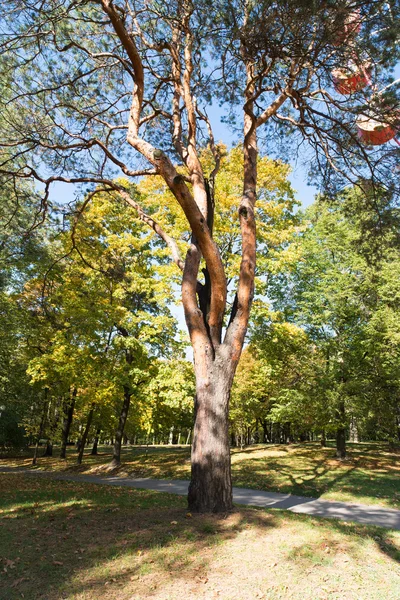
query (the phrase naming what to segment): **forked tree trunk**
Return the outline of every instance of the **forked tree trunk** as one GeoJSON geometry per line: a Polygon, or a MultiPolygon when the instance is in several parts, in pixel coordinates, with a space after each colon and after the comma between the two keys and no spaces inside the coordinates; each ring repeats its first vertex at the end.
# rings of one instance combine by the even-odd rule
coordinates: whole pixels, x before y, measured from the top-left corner
{"type": "Polygon", "coordinates": [[[189,509],[194,512],[229,512],[232,508],[232,490],[230,460],[229,427],[228,416],[231,381],[229,377],[220,369],[209,372],[208,385],[202,386],[198,384],[195,402],[195,421],[193,433],[191,464],[191,481],[189,486],[188,501],[189,509]]]}
{"type": "Polygon", "coordinates": [[[111,466],[119,466],[121,462],[121,449],[123,434],[127,419],[130,404],[131,396],[132,395],[128,386],[124,386],[124,398],[122,406],[117,429],[115,433],[115,439],[113,453],[113,457],[111,462],[111,466]]]}
{"type": "Polygon", "coordinates": [[[76,399],[78,389],[74,388],[72,396],[64,406],[64,416],[62,428],[62,438],[60,454],[60,458],[65,459],[66,457],[66,450],[69,437],[70,430],[72,422],[76,399]]]}
{"type": "Polygon", "coordinates": [[[93,416],[94,408],[93,404],[89,412],[85,429],[83,434],[81,440],[80,448],[77,460],[77,463],[80,464],[82,463],[83,456],[91,424],[93,416]]]}

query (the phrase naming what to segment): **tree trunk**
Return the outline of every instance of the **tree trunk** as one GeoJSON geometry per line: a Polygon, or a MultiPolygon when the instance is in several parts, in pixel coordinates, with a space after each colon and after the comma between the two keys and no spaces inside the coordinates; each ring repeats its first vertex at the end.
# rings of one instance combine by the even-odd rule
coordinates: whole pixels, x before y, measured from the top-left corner
{"type": "Polygon", "coordinates": [[[94,410],[94,406],[93,404],[89,412],[85,429],[81,439],[80,448],[77,460],[77,463],[80,464],[82,463],[83,455],[91,424],[94,410]]]}
{"type": "Polygon", "coordinates": [[[262,422],[263,434],[263,442],[265,443],[269,441],[268,430],[268,425],[266,420],[265,418],[262,422]]]}
{"type": "Polygon", "coordinates": [[[321,441],[321,447],[326,447],[326,434],[325,429],[322,429],[321,434],[321,438],[320,443],[321,441]]]}
{"type": "Polygon", "coordinates": [[[91,451],[91,455],[93,456],[97,456],[98,452],[98,445],[99,437],[101,430],[102,429],[98,428],[94,439],[93,446],[91,451]]]}
{"type": "Polygon", "coordinates": [[[117,429],[115,433],[115,440],[113,452],[113,457],[111,462],[111,466],[119,466],[121,462],[121,444],[125,426],[127,419],[130,403],[131,395],[130,390],[128,386],[124,386],[124,398],[117,429]]]}
{"type": "Polygon", "coordinates": [[[172,425],[169,432],[169,437],[168,444],[171,445],[173,444],[173,440],[174,426],[172,425]]]}
{"type": "Polygon", "coordinates": [[[53,455],[53,445],[51,441],[52,440],[47,440],[45,452],[44,451],[43,457],[52,457],[53,455]]]}
{"type": "Polygon", "coordinates": [[[232,508],[232,494],[228,415],[231,383],[226,374],[219,369],[209,374],[206,385],[197,384],[197,390],[195,402],[195,421],[193,435],[191,465],[191,479],[189,487],[188,500],[189,509],[194,512],[213,512],[229,512],[232,508]]]}
{"type": "Polygon", "coordinates": [[[72,422],[76,399],[78,389],[74,388],[72,396],[64,406],[64,416],[62,428],[62,441],[61,445],[60,458],[65,459],[66,457],[66,451],[69,435],[70,430],[72,422]]]}
{"type": "Polygon", "coordinates": [[[36,443],[35,448],[34,455],[32,461],[32,465],[36,465],[37,463],[37,457],[40,440],[44,430],[46,421],[48,406],[47,395],[48,397],[48,390],[49,389],[45,388],[44,393],[45,403],[43,412],[40,425],[36,443]]]}
{"type": "Polygon", "coordinates": [[[350,441],[358,443],[359,441],[359,435],[358,430],[357,421],[356,417],[352,416],[350,420],[350,441]]]}
{"type": "Polygon", "coordinates": [[[345,407],[344,402],[341,402],[337,410],[337,418],[339,423],[336,434],[336,457],[342,460],[346,458],[346,438],[345,415],[345,407]]]}

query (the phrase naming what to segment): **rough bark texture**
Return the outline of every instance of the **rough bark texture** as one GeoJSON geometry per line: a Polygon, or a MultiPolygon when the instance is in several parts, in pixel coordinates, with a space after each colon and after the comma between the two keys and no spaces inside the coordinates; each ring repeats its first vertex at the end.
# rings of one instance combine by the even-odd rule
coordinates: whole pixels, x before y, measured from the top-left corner
{"type": "Polygon", "coordinates": [[[128,386],[124,386],[124,398],[119,419],[118,427],[115,434],[115,439],[113,453],[113,458],[111,462],[111,466],[116,466],[120,465],[121,459],[121,448],[123,435],[129,409],[131,396],[130,390],[128,386]]]}
{"type": "Polygon", "coordinates": [[[214,513],[227,512],[232,509],[232,494],[228,416],[231,381],[229,377],[221,371],[210,374],[208,385],[203,387],[197,385],[197,390],[195,404],[195,422],[193,436],[191,466],[191,480],[189,488],[188,501],[189,509],[194,512],[210,512],[214,513]]]}
{"type": "Polygon", "coordinates": [[[77,392],[76,387],[73,391],[72,396],[64,406],[64,416],[62,428],[62,438],[60,454],[60,458],[65,459],[66,457],[66,451],[69,435],[70,430],[72,422],[76,399],[77,392]]]}
{"type": "Polygon", "coordinates": [[[88,415],[86,426],[83,434],[81,440],[80,448],[77,460],[77,463],[80,464],[82,463],[83,456],[91,424],[93,416],[94,409],[93,405],[88,415]]]}

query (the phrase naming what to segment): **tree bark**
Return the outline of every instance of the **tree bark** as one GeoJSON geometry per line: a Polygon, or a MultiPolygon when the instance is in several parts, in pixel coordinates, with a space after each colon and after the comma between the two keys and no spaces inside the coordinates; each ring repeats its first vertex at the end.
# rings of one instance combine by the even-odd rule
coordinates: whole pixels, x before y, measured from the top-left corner
{"type": "Polygon", "coordinates": [[[48,390],[49,389],[45,388],[44,393],[45,403],[38,434],[37,439],[35,446],[34,456],[33,457],[32,461],[32,465],[36,465],[37,463],[37,458],[39,443],[45,427],[46,420],[48,408],[48,402],[47,398],[48,394],[48,390]]]}
{"type": "Polygon", "coordinates": [[[169,437],[168,444],[171,445],[173,444],[173,438],[174,430],[174,426],[172,425],[169,432],[169,437]]]}
{"type": "Polygon", "coordinates": [[[121,447],[124,430],[127,419],[130,404],[131,396],[132,395],[128,386],[124,386],[124,398],[122,406],[117,429],[115,433],[115,440],[113,452],[113,457],[111,462],[111,466],[119,466],[121,462],[121,447]]]}
{"type": "Polygon", "coordinates": [[[340,402],[339,406],[337,410],[337,418],[339,423],[337,428],[336,437],[336,456],[341,460],[346,459],[346,438],[345,415],[345,406],[344,402],[340,402]]]}
{"type": "Polygon", "coordinates": [[[82,462],[84,451],[90,428],[93,416],[94,409],[94,405],[93,404],[89,412],[85,429],[83,434],[81,440],[80,448],[77,460],[78,465],[79,464],[83,463],[82,462]]]}
{"type": "Polygon", "coordinates": [[[70,430],[72,422],[76,399],[78,389],[74,388],[72,393],[72,397],[68,400],[64,406],[64,416],[62,428],[62,440],[60,454],[60,458],[65,459],[66,457],[66,451],[70,430]]]}
{"type": "Polygon", "coordinates": [[[321,442],[321,447],[326,447],[326,434],[325,429],[322,429],[321,433],[321,437],[320,444],[321,442]]]}
{"type": "Polygon", "coordinates": [[[208,381],[205,386],[198,383],[195,402],[195,421],[193,433],[191,468],[191,479],[188,496],[188,506],[191,511],[203,513],[208,512],[214,513],[231,511],[232,507],[232,494],[228,415],[231,383],[230,378],[221,370],[215,369],[209,373],[208,381]]]}
{"type": "Polygon", "coordinates": [[[47,440],[45,452],[44,451],[43,457],[52,457],[53,455],[53,445],[51,440],[47,440]]]}
{"type": "Polygon", "coordinates": [[[98,452],[98,443],[101,430],[99,427],[96,431],[96,434],[94,439],[93,446],[91,451],[91,455],[93,456],[97,456],[98,452]]]}
{"type": "Polygon", "coordinates": [[[359,435],[357,421],[356,417],[352,416],[350,420],[350,441],[358,443],[359,441],[359,435]]]}

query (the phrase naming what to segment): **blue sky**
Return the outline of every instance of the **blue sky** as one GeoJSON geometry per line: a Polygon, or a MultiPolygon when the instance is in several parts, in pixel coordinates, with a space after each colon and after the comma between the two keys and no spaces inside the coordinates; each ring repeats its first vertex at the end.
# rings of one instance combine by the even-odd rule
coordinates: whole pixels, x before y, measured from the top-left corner
{"type": "MultiPolygon", "coordinates": [[[[293,170],[289,178],[293,186],[297,193],[296,195],[304,207],[311,204],[317,192],[317,187],[307,185],[307,175],[305,169],[301,166],[299,166],[292,162],[291,165],[293,170]]],[[[215,139],[224,143],[230,147],[234,142],[233,135],[226,125],[220,120],[224,113],[223,109],[214,105],[209,112],[209,116],[212,123],[215,139]]],[[[73,184],[57,182],[51,186],[50,197],[51,201],[61,204],[66,204],[75,200],[76,188],[73,184]]]]}

